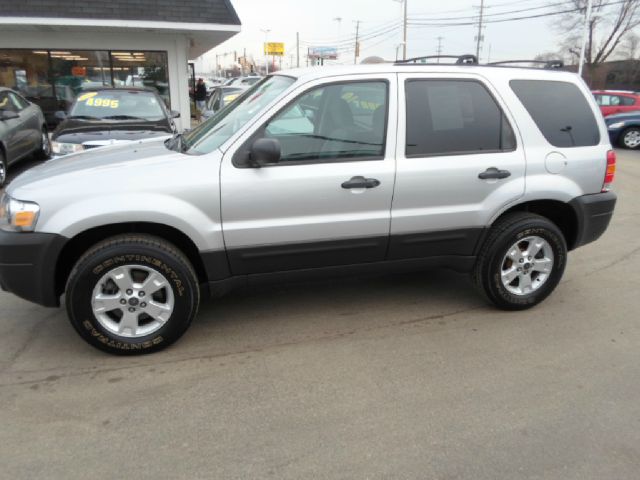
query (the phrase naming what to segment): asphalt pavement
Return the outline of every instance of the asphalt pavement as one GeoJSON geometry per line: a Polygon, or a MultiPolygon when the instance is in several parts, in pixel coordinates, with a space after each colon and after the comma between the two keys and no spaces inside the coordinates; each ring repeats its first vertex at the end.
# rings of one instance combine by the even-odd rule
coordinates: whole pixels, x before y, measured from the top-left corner
{"type": "Polygon", "coordinates": [[[90,348],[74,333],[62,309],[45,309],[0,292],[0,477],[63,479],[160,478],[181,479],[334,479],[639,479],[640,471],[640,152],[620,151],[616,187],[620,199],[611,227],[599,241],[571,253],[564,279],[550,299],[530,311],[515,313],[501,312],[483,303],[465,276],[446,271],[275,286],[239,291],[203,305],[194,325],[176,345],[158,355],[130,358],[113,357],[90,348]]]}

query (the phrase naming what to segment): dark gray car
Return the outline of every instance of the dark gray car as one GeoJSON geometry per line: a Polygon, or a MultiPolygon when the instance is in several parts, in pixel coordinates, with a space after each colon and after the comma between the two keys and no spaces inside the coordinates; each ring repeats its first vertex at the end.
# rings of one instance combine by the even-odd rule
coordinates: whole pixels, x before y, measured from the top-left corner
{"type": "Polygon", "coordinates": [[[36,154],[40,158],[45,159],[49,157],[51,148],[47,132],[45,119],[40,107],[30,102],[14,91],[10,89],[0,87],[0,188],[5,183],[8,168],[16,162],[32,154],[36,154]]]}

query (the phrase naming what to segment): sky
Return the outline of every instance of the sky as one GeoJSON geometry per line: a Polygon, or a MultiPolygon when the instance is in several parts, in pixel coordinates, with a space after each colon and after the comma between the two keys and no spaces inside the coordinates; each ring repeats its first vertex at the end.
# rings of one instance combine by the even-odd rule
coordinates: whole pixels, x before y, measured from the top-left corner
{"type": "MultiPolygon", "coordinates": [[[[301,66],[305,65],[307,48],[311,46],[335,46],[339,48],[340,57],[336,63],[353,63],[356,21],[360,19],[361,51],[359,61],[369,56],[380,56],[388,60],[395,60],[396,48],[402,43],[402,2],[397,0],[231,0],[242,22],[242,32],[199,58],[195,69],[201,72],[214,71],[216,53],[222,66],[232,65],[234,50],[241,56],[246,47],[247,55],[263,62],[262,45],[266,36],[262,30],[269,29],[268,38],[269,42],[285,42],[286,54],[281,61],[284,68],[295,62],[296,32],[300,33],[301,66]]],[[[558,38],[552,26],[554,17],[489,23],[483,31],[484,40],[480,57],[482,61],[532,58],[541,53],[556,50],[558,38]]],[[[476,53],[477,24],[454,26],[417,25],[408,27],[407,57],[437,54],[439,36],[443,54],[476,53]]],[[[410,20],[415,22],[460,23],[477,22],[480,0],[406,0],[410,20]]],[[[486,19],[493,20],[550,12],[549,4],[567,4],[568,0],[484,0],[486,19]]],[[[397,49],[402,56],[402,46],[397,49]]]]}

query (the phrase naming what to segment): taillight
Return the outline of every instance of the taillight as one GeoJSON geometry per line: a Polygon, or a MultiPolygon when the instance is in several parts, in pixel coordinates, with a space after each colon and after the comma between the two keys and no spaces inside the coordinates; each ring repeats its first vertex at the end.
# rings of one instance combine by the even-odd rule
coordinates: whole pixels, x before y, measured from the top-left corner
{"type": "Polygon", "coordinates": [[[607,162],[604,180],[602,190],[602,192],[606,192],[610,190],[615,177],[616,167],[616,153],[612,150],[607,151],[607,162]]]}

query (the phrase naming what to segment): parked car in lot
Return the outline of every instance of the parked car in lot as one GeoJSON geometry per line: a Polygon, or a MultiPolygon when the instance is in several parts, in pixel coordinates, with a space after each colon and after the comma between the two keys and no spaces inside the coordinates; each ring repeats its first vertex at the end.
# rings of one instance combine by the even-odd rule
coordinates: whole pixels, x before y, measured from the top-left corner
{"type": "Polygon", "coordinates": [[[640,111],[640,94],[636,92],[626,91],[598,90],[593,92],[593,94],[599,106],[602,113],[605,117],[610,115],[635,111],[640,111]]]}
{"type": "Polygon", "coordinates": [[[41,109],[36,105],[30,102],[11,89],[0,87],[0,188],[5,184],[9,167],[13,165],[20,160],[30,155],[35,155],[42,159],[49,158],[51,147],[46,126],[46,121],[41,109]]]}
{"type": "Polygon", "coordinates": [[[237,86],[227,87],[229,86],[219,86],[214,88],[206,103],[206,108],[202,115],[204,119],[208,119],[225,106],[234,101],[247,89],[247,87],[237,86]]]}
{"type": "Polygon", "coordinates": [[[116,88],[106,87],[85,91],[76,98],[68,115],[59,111],[59,116],[64,119],[52,133],[52,150],[55,157],[103,146],[128,142],[155,137],[167,137],[176,131],[174,120],[180,113],[167,110],[163,101],[155,91],[142,88],[116,88]]]}
{"type": "Polygon", "coordinates": [[[58,306],[62,293],[73,328],[90,344],[111,353],[132,354],[158,351],[180,338],[195,317],[201,296],[218,295],[235,286],[265,281],[294,281],[326,275],[415,270],[441,266],[469,273],[480,292],[499,309],[518,310],[534,307],[552,293],[564,273],[569,251],[595,240],[607,229],[617,197],[610,189],[615,172],[615,156],[595,100],[578,75],[562,71],[464,65],[397,63],[293,70],[267,77],[215,116],[185,134],[143,144],[115,146],[38,166],[15,179],[0,202],[0,284],[2,288],[41,305],[58,306]]]}
{"type": "Polygon", "coordinates": [[[263,77],[256,75],[248,75],[250,76],[235,77],[231,78],[225,82],[224,86],[237,86],[246,87],[251,86],[255,84],[260,81],[263,77]]]}
{"type": "Polygon", "coordinates": [[[640,148],[640,111],[611,115],[605,118],[611,143],[614,145],[632,149],[636,149],[640,148]]]}

